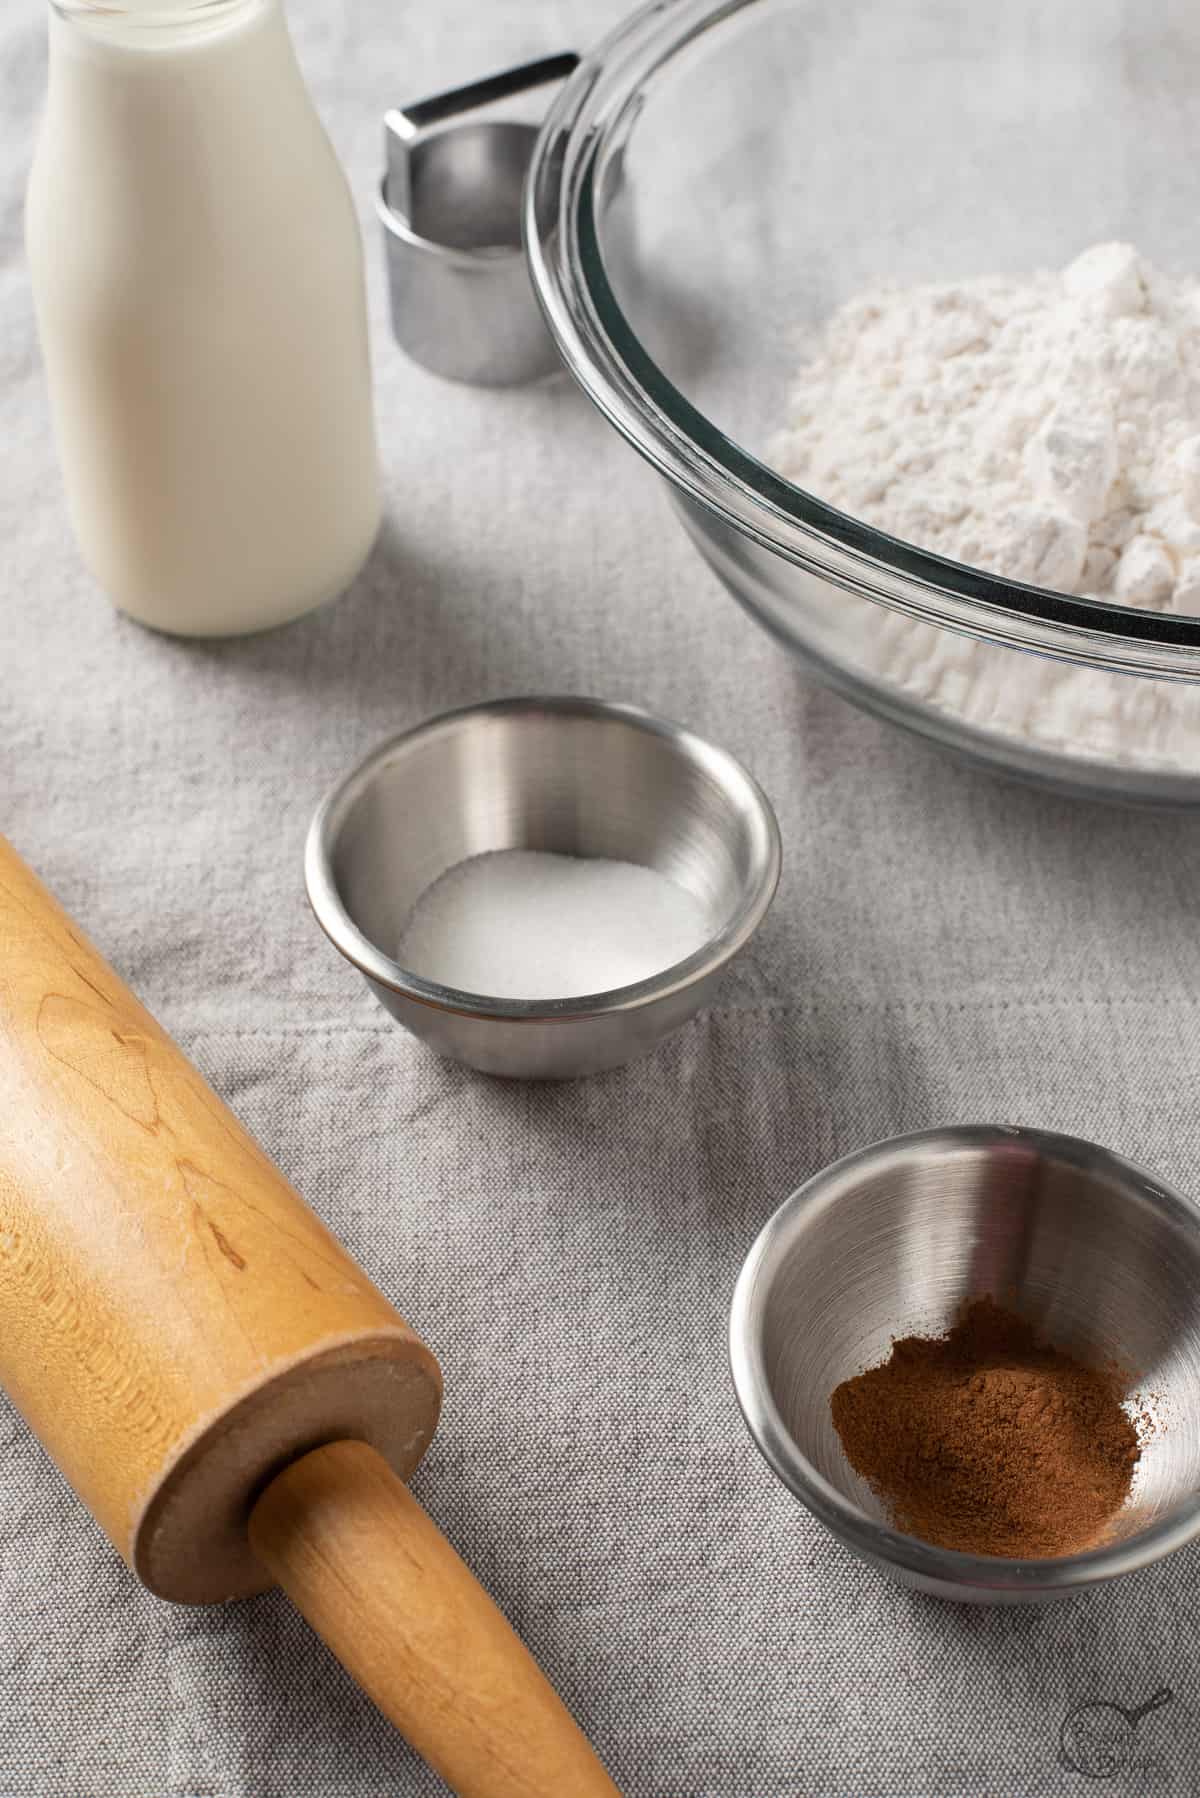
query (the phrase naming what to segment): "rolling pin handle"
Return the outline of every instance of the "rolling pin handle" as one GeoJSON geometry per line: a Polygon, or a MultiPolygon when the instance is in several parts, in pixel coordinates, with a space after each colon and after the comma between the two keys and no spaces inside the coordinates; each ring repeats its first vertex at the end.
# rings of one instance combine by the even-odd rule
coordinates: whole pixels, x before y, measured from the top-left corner
{"type": "Polygon", "coordinates": [[[340,1441],[307,1453],[274,1478],[252,1510],[248,1531],[252,1550],[353,1677],[460,1798],[618,1798],[617,1790],[566,1709],[503,1616],[387,1462],[364,1442],[340,1441]]]}

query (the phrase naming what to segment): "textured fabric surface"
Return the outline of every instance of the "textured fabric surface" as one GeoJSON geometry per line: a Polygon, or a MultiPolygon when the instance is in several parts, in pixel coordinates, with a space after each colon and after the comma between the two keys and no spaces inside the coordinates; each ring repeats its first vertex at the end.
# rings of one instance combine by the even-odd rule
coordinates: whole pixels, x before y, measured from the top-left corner
{"type": "MultiPolygon", "coordinates": [[[[864,1141],[929,1123],[1002,1118],[1090,1134],[1195,1191],[1200,1184],[1195,1072],[1200,1054],[1200,822],[1075,806],[986,779],[894,734],[811,684],[739,613],[690,551],[654,480],[568,385],[494,395],[441,385],[406,364],[389,343],[372,232],[371,293],[389,524],[367,571],[342,603],[269,638],[204,647],[154,637],[117,618],[80,569],[64,524],[19,241],[22,183],[44,75],[43,22],[31,0],[0,22],[3,607],[0,613],[0,811],[12,838],[443,1360],[447,1410],[416,1489],[550,1671],[631,1798],[1018,1798],[1092,1789],[1056,1761],[1063,1716],[1092,1698],[1136,1705],[1165,1683],[1176,1697],[1140,1727],[1135,1764],[1097,1790],[1186,1794],[1200,1788],[1200,1551],[1064,1607],[1008,1613],[947,1606],[899,1590],[853,1560],[773,1481],[746,1438],[727,1378],[724,1323],[737,1268],[759,1225],[799,1179],[864,1141]],[[708,1012],[641,1067],[555,1090],[504,1086],[440,1063],[391,1024],[309,919],[299,857],[307,816],[326,784],[380,736],[450,704],[525,689],[624,696],[685,719],[746,757],[777,803],[787,851],[775,912],[708,1012]]],[[[0,1401],[0,1798],[420,1798],[441,1790],[278,1598],[195,1612],[157,1604],[126,1573],[16,1416],[0,1401]]],[[[395,9],[384,0],[291,0],[298,47],[367,217],[384,106],[534,53],[591,40],[619,14],[617,0],[454,0],[395,9]]]]}

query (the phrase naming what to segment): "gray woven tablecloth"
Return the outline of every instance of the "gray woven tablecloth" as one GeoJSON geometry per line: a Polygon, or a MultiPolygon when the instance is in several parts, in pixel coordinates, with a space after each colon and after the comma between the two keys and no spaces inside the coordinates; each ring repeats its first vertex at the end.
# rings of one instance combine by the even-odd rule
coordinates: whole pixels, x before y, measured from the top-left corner
{"type": "MultiPolygon", "coordinates": [[[[44,76],[44,20],[27,0],[0,22],[3,430],[1,435],[0,824],[433,1347],[446,1370],[445,1419],[416,1489],[548,1668],[630,1798],[1024,1798],[1093,1788],[1055,1759],[1063,1715],[1093,1697],[1135,1705],[1164,1683],[1176,1698],[1141,1726],[1135,1766],[1099,1790],[1188,1794],[1200,1789],[1200,1551],[1185,1551],[1141,1577],[1063,1607],[1016,1613],[945,1606],[898,1590],[850,1558],[775,1483],[744,1436],[725,1367],[726,1306],[743,1253],[772,1208],[813,1169],[865,1140],[940,1121],[1003,1118],[1088,1134],[1199,1189],[1200,822],[1074,806],[981,777],[891,732],[810,683],[738,612],[688,547],[651,475],[568,385],[491,395],[440,384],[406,364],[388,341],[374,235],[369,241],[380,422],[391,518],[368,570],[343,602],[278,635],[209,647],[154,637],[117,617],[81,571],[64,520],[19,241],[23,182],[44,76]],[[709,1011],[641,1067],[561,1089],[504,1086],[440,1063],[387,1020],[311,923],[299,874],[303,828],[325,785],[380,736],[454,703],[526,689],[623,696],[688,721],[746,758],[776,802],[786,843],[786,873],[774,914],[709,1011]]],[[[13,1412],[0,1401],[0,1798],[380,1798],[441,1790],[279,1598],[196,1612],[157,1604],[126,1572],[13,1412]]],[[[291,1],[300,55],[367,215],[385,105],[536,53],[591,41],[619,15],[619,0],[291,1]]]]}

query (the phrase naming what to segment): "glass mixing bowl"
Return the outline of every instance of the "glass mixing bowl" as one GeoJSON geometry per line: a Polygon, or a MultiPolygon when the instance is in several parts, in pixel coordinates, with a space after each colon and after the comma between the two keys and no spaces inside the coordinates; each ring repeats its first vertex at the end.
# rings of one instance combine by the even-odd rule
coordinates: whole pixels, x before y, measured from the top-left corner
{"type": "Polygon", "coordinates": [[[1133,9],[1120,0],[1008,0],[1005,6],[910,8],[888,0],[655,0],[586,57],[549,112],[526,189],[526,241],[535,287],[566,363],[596,404],[665,478],[691,538],[737,600],[818,675],[865,708],[989,765],[1079,794],[1184,805],[1200,804],[1200,616],[1111,605],[1018,583],[941,558],[837,510],[772,471],[770,442],[784,422],[804,343],[843,301],[885,279],[918,282],[1062,267],[1091,243],[1124,238],[1172,274],[1197,268],[1190,73],[1200,46],[1200,16],[1180,4],[1133,9]],[[950,631],[968,636],[971,664],[1003,698],[982,718],[938,663],[950,631]]]}

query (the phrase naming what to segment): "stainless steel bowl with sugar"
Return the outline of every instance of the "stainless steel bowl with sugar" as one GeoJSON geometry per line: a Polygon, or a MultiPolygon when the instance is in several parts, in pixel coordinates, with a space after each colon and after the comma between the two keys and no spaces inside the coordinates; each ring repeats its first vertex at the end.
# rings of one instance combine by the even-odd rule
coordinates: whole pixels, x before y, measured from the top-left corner
{"type": "Polygon", "coordinates": [[[566,1079],[614,1067],[648,1051],[707,1002],[724,968],[752,937],[772,903],[782,857],[777,822],[763,791],[736,758],[690,731],[635,707],[571,696],[497,700],[441,715],[382,744],[330,792],[315,813],[306,844],[306,887],[319,924],[392,1015],[441,1054],[496,1076],[566,1079]],[[396,959],[406,923],[419,899],[448,871],[476,856],[513,849],[627,862],[658,871],[696,900],[709,922],[706,940],[693,954],[634,984],[562,999],[518,1000],[445,986],[396,959]]]}
{"type": "Polygon", "coordinates": [[[905,1583],[950,1599],[1011,1603],[1064,1597],[1147,1566],[1200,1534],[1200,1208],[1140,1169],[1094,1144],[1071,1137],[1008,1127],[953,1127],[878,1143],[833,1164],[792,1194],[768,1222],[749,1253],[735,1288],[730,1334],[733,1381],[748,1427],[767,1462],[786,1486],[854,1553],[905,1583]],[[1025,1560],[967,1554],[935,1547],[892,1527],[885,1501],[850,1467],[833,1426],[829,1396],[841,1382],[886,1359],[893,1338],[945,1331],[964,1300],[988,1293],[1034,1323],[1040,1337],[1087,1363],[1116,1363],[1151,1404],[1156,1426],[1144,1442],[1130,1493],[1104,1544],[1071,1556],[1025,1560]]]}

